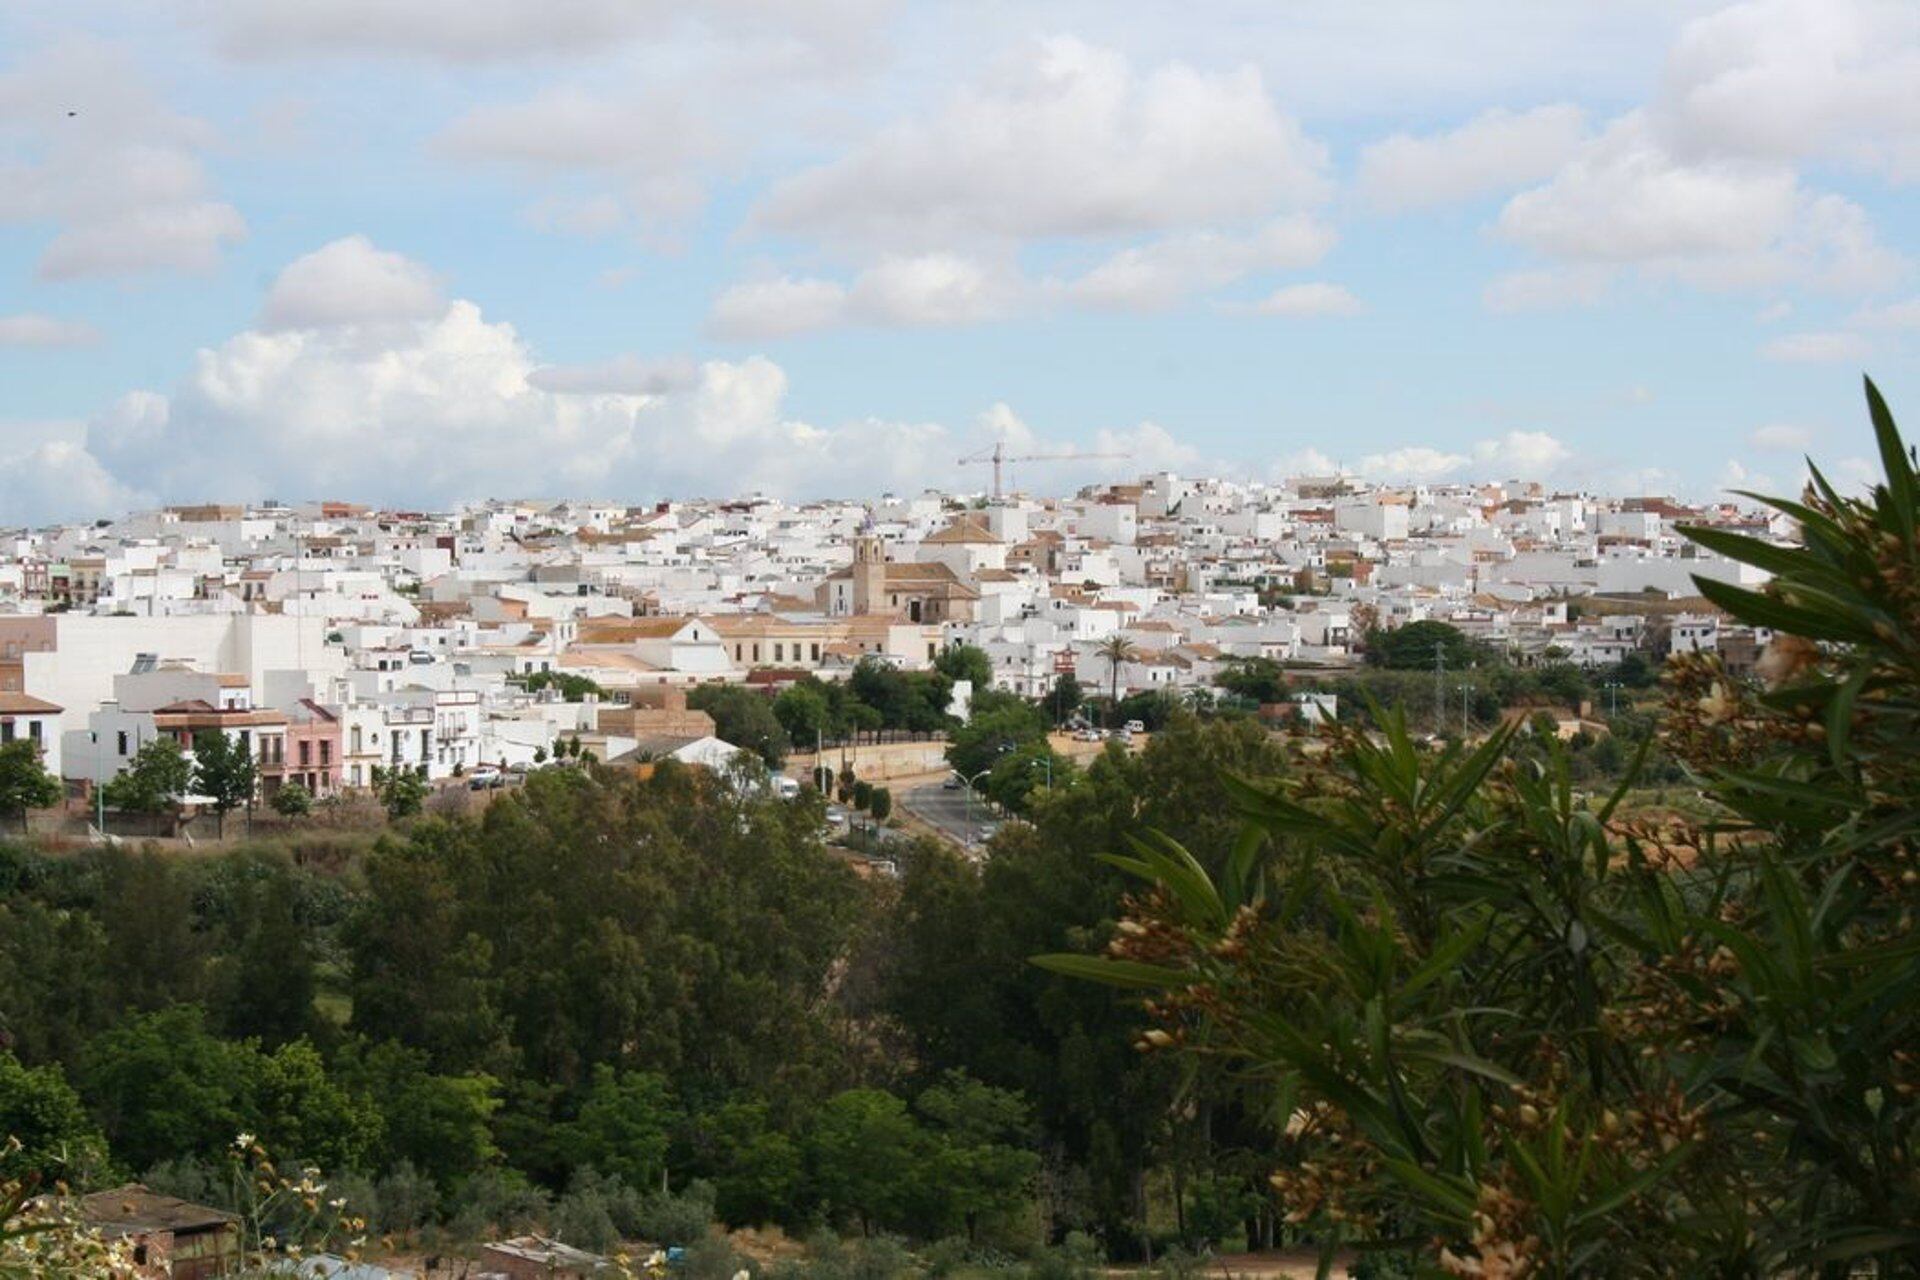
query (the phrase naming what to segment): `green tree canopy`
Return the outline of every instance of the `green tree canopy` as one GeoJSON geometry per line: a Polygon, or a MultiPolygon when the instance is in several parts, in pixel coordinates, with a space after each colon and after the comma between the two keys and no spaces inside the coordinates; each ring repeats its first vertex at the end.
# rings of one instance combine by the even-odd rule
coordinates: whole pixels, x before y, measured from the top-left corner
{"type": "Polygon", "coordinates": [[[104,799],[107,805],[118,810],[140,813],[159,813],[176,803],[180,796],[187,793],[193,784],[194,764],[172,738],[159,738],[141,745],[124,769],[106,784],[104,799]]]}
{"type": "Polygon", "coordinates": [[[194,740],[194,761],[193,792],[210,799],[219,821],[219,829],[223,834],[225,816],[234,809],[251,803],[257,783],[255,764],[248,741],[239,736],[217,731],[199,733],[194,740]]]}
{"type": "Polygon", "coordinates": [[[42,764],[37,744],[27,738],[0,745],[0,812],[19,813],[24,833],[29,809],[49,807],[60,802],[63,793],[59,780],[48,773],[42,764]]]}
{"type": "Polygon", "coordinates": [[[11,1054],[0,1050],[0,1134],[17,1140],[20,1148],[9,1152],[0,1137],[0,1181],[34,1176],[49,1183],[59,1178],[79,1183],[105,1163],[106,1141],[60,1069],[51,1064],[28,1069],[11,1054]]]}
{"type": "Polygon", "coordinates": [[[1368,659],[1372,664],[1393,669],[1431,670],[1435,667],[1436,651],[1440,654],[1448,671],[1458,672],[1486,658],[1483,648],[1472,641],[1455,626],[1435,620],[1420,620],[1388,630],[1375,630],[1369,642],[1368,659]]]}
{"type": "Polygon", "coordinates": [[[962,680],[971,681],[975,692],[990,688],[993,678],[992,662],[988,654],[977,646],[962,643],[952,645],[942,650],[935,659],[935,668],[950,681],[957,683],[962,680]]]}
{"type": "Polygon", "coordinates": [[[738,685],[711,683],[697,686],[688,694],[688,707],[705,711],[714,719],[716,735],[728,743],[757,755],[771,768],[779,768],[792,746],[786,730],[775,713],[773,701],[759,691],[738,685]]]}

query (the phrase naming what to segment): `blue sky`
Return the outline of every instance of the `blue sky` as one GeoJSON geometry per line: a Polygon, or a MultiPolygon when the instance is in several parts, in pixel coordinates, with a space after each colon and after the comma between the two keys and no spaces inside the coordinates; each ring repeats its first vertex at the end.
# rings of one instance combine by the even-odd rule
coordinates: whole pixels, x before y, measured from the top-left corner
{"type": "Polygon", "coordinates": [[[1615,491],[1795,484],[1802,450],[1851,473],[1868,451],[1856,380],[1868,369],[1899,407],[1919,391],[1920,8],[1875,0],[1505,3],[920,4],[904,0],[282,0],[12,1],[0,16],[0,524],[94,515],[161,500],[334,496],[423,504],[490,495],[575,493],[633,501],[759,489],[794,496],[982,484],[952,461],[1000,435],[1018,450],[1127,452],[1126,462],[1030,465],[1015,479],[1043,491],[1158,467],[1266,478],[1339,465],[1386,479],[1534,478],[1615,491]]]}

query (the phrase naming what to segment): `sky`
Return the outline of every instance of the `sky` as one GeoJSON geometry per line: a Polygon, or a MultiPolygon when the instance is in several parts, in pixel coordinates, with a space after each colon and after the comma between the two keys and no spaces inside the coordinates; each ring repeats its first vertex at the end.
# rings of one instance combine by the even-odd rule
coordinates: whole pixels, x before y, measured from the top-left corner
{"type": "Polygon", "coordinates": [[[1620,494],[1798,486],[1805,455],[1856,481],[1872,451],[1858,383],[1869,372],[1895,406],[1920,404],[1920,7],[1907,0],[1370,0],[1200,0],[1182,5],[1085,0],[0,0],[0,525],[109,516],[164,501],[335,498],[420,507],[488,497],[576,496],[630,502],[761,492],[790,498],[983,488],[988,469],[958,461],[1002,440],[1010,454],[1104,454],[1009,465],[1009,483],[1041,493],[1158,470],[1264,481],[1340,468],[1389,482],[1523,478],[1620,494]]]}

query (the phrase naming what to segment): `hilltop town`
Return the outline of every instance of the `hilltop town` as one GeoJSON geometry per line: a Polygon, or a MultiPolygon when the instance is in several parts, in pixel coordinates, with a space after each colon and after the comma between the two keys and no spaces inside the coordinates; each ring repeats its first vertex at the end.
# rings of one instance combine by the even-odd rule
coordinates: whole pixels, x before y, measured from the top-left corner
{"type": "Polygon", "coordinates": [[[345,502],[178,506],[83,525],[14,531],[0,559],[0,734],[37,743],[44,767],[83,799],[127,768],[143,744],[170,737],[188,752],[210,731],[247,745],[263,801],[292,782],[317,799],[371,787],[384,771],[407,770],[433,783],[537,764],[557,740],[578,740],[601,761],[639,754],[717,766],[735,750],[684,697],[689,688],[721,681],[773,693],[800,679],[844,680],[863,660],[917,672],[960,643],[986,653],[995,689],[1041,700],[1066,674],[1090,691],[1205,696],[1233,663],[1265,658],[1293,671],[1338,671],[1357,662],[1364,634],[1436,619],[1528,666],[1544,656],[1598,670],[1635,653],[1716,652],[1733,670],[1751,666],[1761,636],[1724,623],[1694,595],[1694,575],[1752,585],[1756,570],[1710,556],[1675,530],[1693,522],[1771,538],[1769,519],[1722,504],[1699,509],[1652,497],[1605,498],[1520,483],[1385,488],[1340,475],[1252,485],[1158,473],[1057,498],[924,495],[794,504],[758,497],[631,507],[616,503],[492,501],[437,511],[380,510],[345,502]]]}

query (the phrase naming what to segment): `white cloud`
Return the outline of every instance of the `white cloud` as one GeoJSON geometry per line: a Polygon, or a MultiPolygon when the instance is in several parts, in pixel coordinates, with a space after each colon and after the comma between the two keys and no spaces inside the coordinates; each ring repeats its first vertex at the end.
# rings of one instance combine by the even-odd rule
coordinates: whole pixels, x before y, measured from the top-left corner
{"type": "Polygon", "coordinates": [[[778,182],[753,214],[755,226],[852,242],[927,249],[974,240],[1123,235],[1259,218],[1318,200],[1326,194],[1326,150],[1277,109],[1255,67],[1212,73],[1176,62],[1139,72],[1123,54],[1063,36],[1032,42],[999,60],[985,80],[960,91],[933,115],[890,125],[839,159],[778,182]]]}
{"type": "Polygon", "coordinates": [[[226,53],[240,57],[382,54],[430,58],[459,63],[518,61],[562,55],[600,55],[638,39],[659,39],[680,26],[726,28],[735,38],[756,36],[828,45],[860,40],[885,15],[888,0],[707,0],[695,10],[663,0],[273,0],[211,0],[204,11],[226,53]]]}
{"type": "Polygon", "coordinates": [[[111,476],[82,444],[69,440],[49,440],[17,453],[0,456],[0,526],[8,522],[30,526],[58,522],[87,520],[115,515],[139,504],[143,496],[111,476]]]}
{"type": "Polygon", "coordinates": [[[214,141],[206,125],[172,112],[151,92],[139,70],[123,52],[104,45],[77,42],[58,45],[0,75],[0,223],[50,224],[55,230],[36,266],[41,278],[58,280],[164,271],[207,272],[218,262],[222,249],[244,237],[247,226],[237,210],[213,196],[199,155],[214,141]]]}
{"type": "Polygon", "coordinates": [[[1417,482],[1433,482],[1451,477],[1467,466],[1472,460],[1468,455],[1450,452],[1427,446],[1408,446],[1385,452],[1366,455],[1360,461],[1358,470],[1364,475],[1385,480],[1405,480],[1417,482]]]}
{"type": "Polygon", "coordinates": [[[1358,315],[1364,310],[1363,304],[1346,287],[1327,282],[1309,282],[1282,286],[1245,309],[1260,315],[1298,318],[1358,315]]]}
{"type": "Polygon", "coordinates": [[[527,376],[529,385],[540,390],[560,394],[593,395],[661,396],[690,389],[699,384],[700,367],[688,357],[648,358],[626,354],[599,363],[570,365],[551,365],[535,368],[527,376]]]}
{"type": "Polygon", "coordinates": [[[1513,430],[1496,439],[1481,441],[1475,445],[1473,454],[1476,465],[1486,474],[1507,478],[1531,479],[1550,474],[1566,464],[1572,457],[1572,451],[1560,440],[1546,432],[1513,430]]]}
{"type": "Polygon", "coordinates": [[[96,326],[82,321],[67,320],[36,313],[22,313],[10,315],[0,315],[0,348],[9,346],[47,348],[84,346],[97,344],[102,336],[96,326]]]}
{"type": "Polygon", "coordinates": [[[386,321],[430,319],[444,312],[446,305],[432,271],[399,253],[378,249],[364,235],[351,235],[331,242],[291,262],[277,276],[262,307],[261,322],[266,329],[289,329],[386,321]]]}
{"type": "Polygon", "coordinates": [[[1340,473],[1342,469],[1336,459],[1317,448],[1307,447],[1274,459],[1268,469],[1268,473],[1274,480],[1285,480],[1303,477],[1329,476],[1340,473]]]}
{"type": "Polygon", "coordinates": [[[1610,268],[1595,266],[1573,266],[1512,271],[1498,276],[1482,290],[1482,303],[1488,310],[1498,313],[1514,313],[1596,305],[1605,299],[1611,286],[1613,272],[1610,268]]]}
{"type": "Polygon", "coordinates": [[[1253,235],[1239,236],[1212,231],[1173,234],[1117,253],[1064,286],[1065,297],[1077,305],[1100,309],[1148,311],[1172,306],[1193,292],[1221,287],[1256,271],[1301,269],[1316,264],[1331,250],[1338,237],[1331,228],[1308,215],[1296,214],[1274,220],[1253,235]]]}
{"type": "Polygon", "coordinates": [[[949,252],[909,256],[888,255],[858,275],[846,299],[852,318],[871,323],[910,326],[948,326],[978,322],[1004,314],[1025,287],[1016,276],[949,252]]]}
{"type": "Polygon", "coordinates": [[[710,310],[707,327],[715,336],[734,339],[775,338],[849,324],[908,327],[945,327],[982,322],[1007,314],[1031,289],[1015,272],[948,252],[917,255],[887,255],[855,277],[850,286],[824,279],[784,277],[732,286],[718,297],[710,310]]]}
{"type": "Polygon", "coordinates": [[[1905,269],[1905,260],[1879,244],[1865,212],[1846,198],[1807,191],[1790,167],[1770,161],[1722,157],[1683,159],[1672,151],[1642,111],[1623,115],[1589,143],[1547,183],[1512,197],[1496,222],[1502,236],[1550,258],[1589,265],[1633,266],[1708,288],[1754,288],[1793,282],[1850,290],[1872,287],[1905,269]]]}
{"type": "Polygon", "coordinates": [[[1886,304],[1862,308],[1853,315],[1849,323],[1863,327],[1890,329],[1920,329],[1920,296],[1886,304]]]}
{"type": "Polygon", "coordinates": [[[1726,7],[1685,25],[1670,53],[1658,102],[1664,125],[1680,146],[1690,151],[1788,160],[1803,157],[1854,159],[1905,180],[1920,178],[1920,92],[1920,10],[1904,0],[1754,0],[1726,7]]]}
{"type": "Polygon", "coordinates": [[[1424,445],[1413,445],[1367,455],[1358,464],[1359,473],[1379,479],[1425,483],[1474,477],[1501,479],[1540,479],[1564,470],[1575,460],[1572,450],[1562,441],[1547,432],[1517,430],[1477,442],[1465,453],[1424,445]]]}
{"type": "Polygon", "coordinates": [[[1398,133],[1363,149],[1357,181],[1362,195],[1377,208],[1404,210],[1469,200],[1510,190],[1550,177],[1574,152],[1586,135],[1586,113],[1574,104],[1553,104],[1518,112],[1497,108],[1484,112],[1453,131],[1423,136],[1398,133]]]}
{"type": "Polygon", "coordinates": [[[579,173],[613,183],[616,189],[581,199],[549,196],[530,211],[534,222],[581,234],[598,234],[615,229],[630,218],[670,225],[698,211],[705,199],[707,167],[727,146],[709,114],[667,93],[598,95],[571,84],[550,88],[523,102],[477,106],[451,124],[436,141],[441,150],[466,160],[503,165],[541,179],[579,173]]]}
{"type": "Polygon", "coordinates": [[[829,279],[783,277],[747,282],[729,287],[716,298],[709,312],[706,328],[713,335],[722,339],[744,340],[786,337],[831,327],[845,320],[847,287],[829,279]]]}
{"type": "Polygon", "coordinates": [[[1794,363],[1856,362],[1864,359],[1871,350],[1870,344],[1860,335],[1842,331],[1814,331],[1784,335],[1765,344],[1761,353],[1769,360],[1794,363]]]}
{"type": "Polygon", "coordinates": [[[1749,436],[1749,444],[1757,450],[1786,452],[1803,450],[1812,444],[1814,434],[1811,429],[1801,425],[1785,423],[1773,423],[1756,428],[1749,436]]]}

